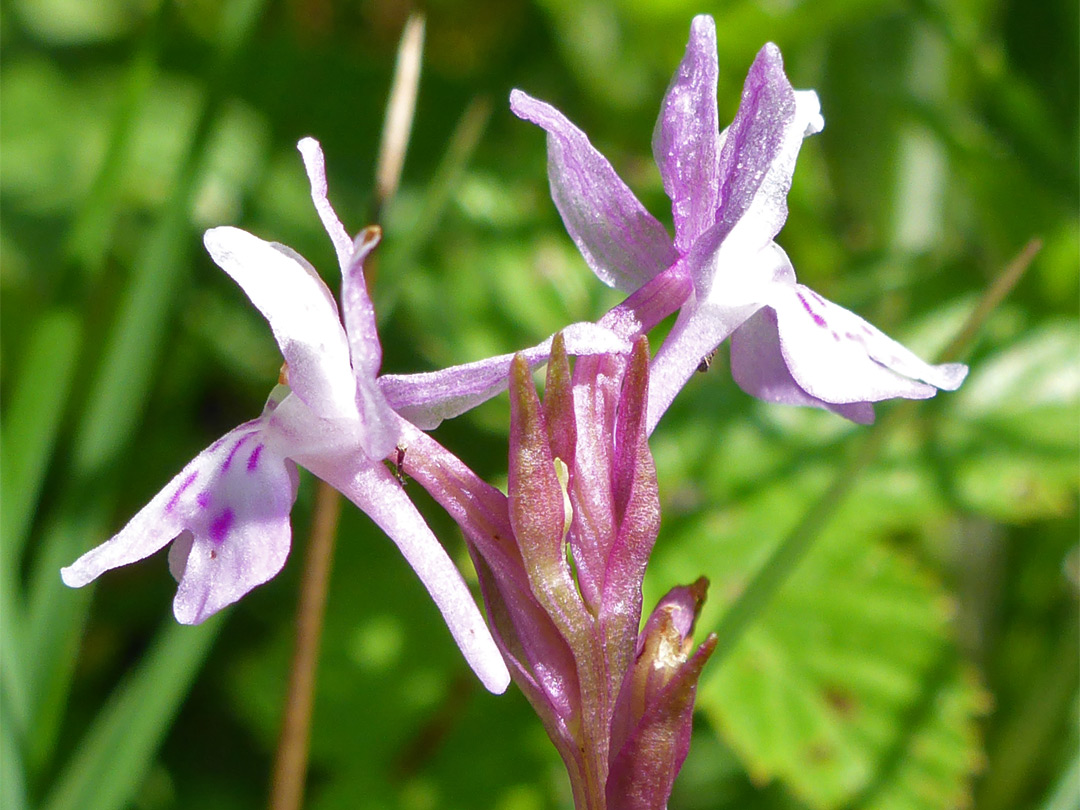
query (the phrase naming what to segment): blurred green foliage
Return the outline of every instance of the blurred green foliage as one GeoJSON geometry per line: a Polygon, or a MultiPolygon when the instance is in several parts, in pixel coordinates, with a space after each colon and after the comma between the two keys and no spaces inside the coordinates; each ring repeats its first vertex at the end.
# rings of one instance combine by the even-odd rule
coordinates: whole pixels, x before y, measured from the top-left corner
{"type": "MultiPolygon", "coordinates": [[[[592,279],[547,198],[542,133],[510,116],[505,97],[516,86],[556,104],[586,131],[655,214],[671,222],[648,147],[654,118],[696,12],[718,19],[721,119],[733,115],[745,69],[766,39],[780,44],[794,85],[818,89],[828,127],[804,146],[781,239],[804,281],[929,356],[945,345],[1003,265],[1033,236],[1045,243],[1027,278],[985,326],[968,356],[973,372],[962,390],[922,404],[890,427],[880,454],[828,513],[795,570],[703,677],[695,742],[671,808],[1074,808],[1080,777],[1077,731],[1078,447],[1078,16],[1069,0],[863,0],[686,2],[682,0],[430,0],[423,81],[402,190],[387,212],[375,290],[388,371],[424,370],[532,344],[571,320],[596,319],[616,298],[592,279]]],[[[65,590],[57,569],[113,533],[197,451],[259,409],[281,363],[268,328],[199,248],[202,228],[230,222],[294,247],[323,269],[333,255],[311,207],[295,141],[311,133],[325,145],[334,204],[354,231],[370,217],[373,167],[398,36],[409,7],[391,0],[186,0],[9,0],[0,10],[0,266],[3,417],[0,540],[0,804],[5,808],[233,808],[263,805],[287,675],[299,563],[216,621],[195,629],[172,625],[165,555],[107,576],[97,589],[65,590]]],[[[312,740],[310,808],[566,808],[569,792],[554,752],[519,693],[492,698],[475,685],[411,571],[363,515],[345,510],[331,586],[312,740]]],[[[647,582],[646,602],[705,573],[713,583],[700,631],[716,629],[759,569],[871,435],[828,414],[769,407],[740,393],[719,361],[691,383],[654,435],[665,521],[647,582]]],[[[507,403],[499,399],[440,429],[438,437],[496,484],[505,473],[507,403]]],[[[409,489],[467,569],[460,535],[415,486],[409,489]]],[[[312,488],[306,478],[294,517],[297,550],[304,548],[312,488]]]]}

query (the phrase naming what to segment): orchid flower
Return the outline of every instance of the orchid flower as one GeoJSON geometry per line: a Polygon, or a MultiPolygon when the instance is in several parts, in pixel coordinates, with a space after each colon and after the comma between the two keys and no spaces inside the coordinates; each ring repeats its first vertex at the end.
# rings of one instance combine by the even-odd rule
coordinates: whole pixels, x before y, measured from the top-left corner
{"type": "Polygon", "coordinates": [[[873,402],[899,397],[915,399],[932,397],[938,389],[955,390],[967,375],[966,365],[930,365],[854,314],[797,283],[791,261],[773,240],[788,217],[786,199],[801,141],[824,127],[816,92],[794,90],[785,75],[779,49],[771,43],[762,48],[749,71],[735,119],[725,131],[719,132],[716,94],[718,69],[714,20],[706,14],[694,18],[686,53],[667,90],[653,136],[653,153],[672,204],[675,238],[646,210],[584,134],[554,108],[515,89],[510,98],[513,112],[547,131],[549,179],[555,203],[570,234],[594,273],[605,283],[636,295],[599,322],[626,331],[627,325],[642,331],[677,309],[679,316],[653,361],[647,424],[650,433],[677,393],[714,349],[730,335],[732,375],[743,390],[766,401],[826,408],[861,424],[874,421],[873,402]]]}
{"type": "MultiPolygon", "coordinates": [[[[336,251],[342,274],[342,311],[313,267],[294,251],[231,226],[208,230],[203,241],[213,260],[236,281],[267,320],[286,362],[288,384],[275,387],[261,416],[234,429],[196,457],[116,535],[61,571],[66,585],[82,587],[107,570],[145,558],[171,542],[168,566],[179,584],[173,606],[177,620],[188,625],[201,622],[277,574],[284,565],[292,541],[289,516],[297,491],[297,463],[333,486],[370,516],[397,545],[436,603],[465,658],[490,690],[501,693],[509,683],[508,672],[463,578],[383,460],[399,447],[404,421],[393,408],[396,404],[428,428],[507,387],[511,354],[429,374],[393,378],[388,399],[378,380],[382,354],[373,309],[364,278],[363,263],[380,239],[380,229],[370,226],[352,240],[328,201],[323,154],[317,140],[306,138],[299,143],[316,209],[336,251]]],[[[575,348],[581,351],[626,351],[629,346],[598,325],[584,324],[574,327],[575,348]]],[[[533,366],[547,360],[551,339],[525,353],[533,366]]]]}

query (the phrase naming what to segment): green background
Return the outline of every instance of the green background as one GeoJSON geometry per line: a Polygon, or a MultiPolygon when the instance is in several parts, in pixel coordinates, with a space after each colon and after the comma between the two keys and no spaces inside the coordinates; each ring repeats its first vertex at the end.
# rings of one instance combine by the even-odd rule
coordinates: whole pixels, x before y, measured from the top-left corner
{"type": "MultiPolygon", "coordinates": [[[[713,583],[699,632],[716,629],[737,604],[746,628],[704,671],[693,748],[670,805],[675,808],[1044,808],[1075,808],[1080,785],[1077,733],[1078,266],[1077,5],[1069,2],[770,0],[766,2],[438,0],[428,3],[424,71],[401,192],[382,217],[385,231],[374,288],[388,373],[426,370],[531,345],[570,321],[595,319],[619,299],[592,278],[548,199],[542,132],[510,115],[506,96],[516,86],[555,104],[584,129],[661,222],[671,218],[649,147],[654,118],[696,12],[717,17],[721,121],[732,118],[746,69],[765,40],[780,44],[793,85],[819,91],[827,128],[803,146],[781,242],[804,282],[931,358],[954,336],[984,290],[1033,236],[1045,243],[1028,274],[968,347],[972,374],[959,393],[942,395],[867,430],[830,415],[759,404],[733,385],[723,357],[688,385],[653,437],[665,518],[645,587],[648,607],[668,588],[706,574],[713,583]],[[739,601],[752,577],[794,531],[808,549],[768,600],[739,601]],[[871,463],[849,472],[868,440],[882,445],[871,463]],[[839,475],[848,491],[815,508],[839,475]]],[[[332,199],[350,231],[369,222],[375,158],[405,5],[393,1],[9,0],[0,7],[0,258],[3,420],[0,531],[0,805],[6,808],[239,808],[264,806],[291,650],[293,615],[314,487],[305,476],[293,516],[295,552],[282,575],[200,629],[175,626],[164,553],[75,592],[62,587],[57,569],[112,534],[198,451],[260,409],[282,362],[265,323],[200,248],[202,229],[232,223],[300,250],[336,286],[333,253],[312,209],[295,141],[314,134],[326,149],[332,199]]],[[[362,513],[347,507],[338,536],[314,716],[309,808],[558,808],[570,801],[561,765],[519,692],[490,697],[471,677],[412,572],[362,513]]],[[[503,397],[439,429],[436,436],[495,484],[504,481],[508,407],[503,397]]],[[[465,567],[461,535],[415,485],[408,489],[465,567]]]]}

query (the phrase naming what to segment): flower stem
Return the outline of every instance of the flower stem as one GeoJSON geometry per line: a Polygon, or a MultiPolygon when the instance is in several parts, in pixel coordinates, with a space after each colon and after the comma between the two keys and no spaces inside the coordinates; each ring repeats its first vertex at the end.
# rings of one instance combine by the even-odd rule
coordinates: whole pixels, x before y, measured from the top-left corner
{"type": "Polygon", "coordinates": [[[341,510],[341,498],[338,492],[325,482],[318,481],[312,526],[305,562],[296,622],[296,639],[283,721],[273,772],[269,806],[273,810],[299,810],[302,804],[309,749],[311,717],[314,700],[314,687],[329,577],[337,528],[341,510]]]}

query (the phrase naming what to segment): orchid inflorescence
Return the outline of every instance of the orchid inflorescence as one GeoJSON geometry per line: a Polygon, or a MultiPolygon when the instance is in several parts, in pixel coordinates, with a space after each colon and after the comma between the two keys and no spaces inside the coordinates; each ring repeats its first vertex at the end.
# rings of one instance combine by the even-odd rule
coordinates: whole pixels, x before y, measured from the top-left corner
{"type": "Polygon", "coordinates": [[[825,126],[816,93],[791,88],[776,45],[762,47],[750,69],[733,123],[719,131],[716,95],[718,69],[714,21],[705,14],[694,19],[686,52],[663,100],[651,147],[673,210],[675,238],[642,205],[584,134],[553,107],[516,90],[509,97],[514,113],[546,130],[551,194],[569,233],[597,278],[629,296],[595,323],[573,323],[536,347],[430,373],[380,376],[382,354],[363,266],[382,236],[373,225],[352,239],[329,203],[322,147],[311,137],[299,142],[315,209],[335,249],[341,272],[340,306],[312,266],[293,250],[232,227],[212,228],[203,239],[210,255],[267,319],[287,366],[260,416],[234,429],[197,456],[115,536],[61,571],[66,584],[79,588],[110,569],[145,558],[170,543],[168,565],[179,584],[173,607],[178,622],[199,623],[279,573],[288,557],[298,464],[328,483],[368,514],[397,545],[436,603],[466,660],[489,690],[502,693],[512,677],[532,703],[564,760],[579,808],[663,808],[688,747],[694,688],[716,638],[695,646],[690,637],[708,585],[705,580],[672,589],[642,625],[642,579],[661,524],[657,482],[647,437],[695,370],[730,336],[731,375],[746,392],[770,402],[825,408],[858,423],[872,422],[874,402],[897,397],[919,399],[959,387],[968,369],[958,364],[931,366],[860,318],[796,282],[791,262],[774,240],[787,217],[786,197],[802,140],[825,126]],[[508,493],[490,486],[425,432],[509,388],[511,401],[508,493]],[[480,580],[487,625],[460,573],[384,460],[402,467],[460,524],[480,580]],[[645,335],[674,312],[676,321],[651,361],[645,335]],[[548,363],[544,400],[537,398],[530,371],[548,363]]]}

